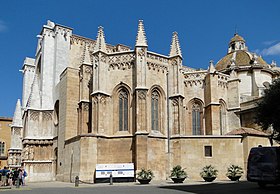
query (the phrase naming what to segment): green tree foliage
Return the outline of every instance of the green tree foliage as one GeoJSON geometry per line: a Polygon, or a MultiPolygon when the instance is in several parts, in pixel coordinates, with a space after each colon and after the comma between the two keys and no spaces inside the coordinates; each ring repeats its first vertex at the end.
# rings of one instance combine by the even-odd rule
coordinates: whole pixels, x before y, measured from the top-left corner
{"type": "Polygon", "coordinates": [[[278,79],[277,79],[271,84],[269,88],[264,91],[265,93],[263,99],[258,104],[256,114],[256,123],[260,125],[261,126],[263,130],[267,130],[271,128],[272,127],[273,129],[272,134],[272,138],[278,141],[280,141],[280,78],[278,79]]]}

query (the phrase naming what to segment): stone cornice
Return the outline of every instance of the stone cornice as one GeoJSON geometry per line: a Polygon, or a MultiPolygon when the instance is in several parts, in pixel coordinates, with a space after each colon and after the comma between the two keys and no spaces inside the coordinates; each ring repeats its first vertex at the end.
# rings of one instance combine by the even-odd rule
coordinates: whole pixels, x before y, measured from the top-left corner
{"type": "Polygon", "coordinates": [[[95,90],[97,91],[93,91],[91,94],[91,96],[100,95],[104,95],[109,97],[112,96],[108,93],[100,90],[95,90]]]}
{"type": "Polygon", "coordinates": [[[179,94],[173,94],[169,96],[169,99],[171,99],[175,98],[180,97],[184,99],[185,97],[181,94],[177,93],[179,94]]]}
{"type": "Polygon", "coordinates": [[[205,105],[205,109],[206,108],[210,106],[220,106],[220,103],[216,102],[210,102],[212,103],[207,103],[209,104],[205,105]]]}
{"type": "Polygon", "coordinates": [[[148,90],[150,89],[144,86],[138,86],[134,88],[136,89],[134,90],[148,90]]]}
{"type": "Polygon", "coordinates": [[[43,145],[52,145],[53,143],[53,138],[51,139],[43,138],[45,139],[37,139],[31,138],[33,139],[29,138],[24,138],[23,141],[23,145],[28,144],[43,145]]]}

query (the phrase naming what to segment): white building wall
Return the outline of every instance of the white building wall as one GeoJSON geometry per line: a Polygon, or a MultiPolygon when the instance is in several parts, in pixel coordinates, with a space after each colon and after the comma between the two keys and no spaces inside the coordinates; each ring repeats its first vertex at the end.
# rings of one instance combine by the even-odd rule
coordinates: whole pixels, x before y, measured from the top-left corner
{"type": "Polygon", "coordinates": [[[23,73],[23,82],[22,99],[22,106],[25,107],[26,107],[27,101],[29,97],[31,90],[31,86],[34,78],[35,72],[35,59],[30,58],[26,57],[24,61],[23,68],[22,67],[23,73]]]}

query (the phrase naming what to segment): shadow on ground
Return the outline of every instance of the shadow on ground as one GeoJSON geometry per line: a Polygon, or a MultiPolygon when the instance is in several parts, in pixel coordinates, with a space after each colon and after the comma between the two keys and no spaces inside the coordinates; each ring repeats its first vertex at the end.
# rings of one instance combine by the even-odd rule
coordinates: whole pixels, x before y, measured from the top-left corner
{"type": "Polygon", "coordinates": [[[267,187],[263,189],[259,188],[257,184],[256,183],[244,182],[234,182],[232,183],[212,183],[208,184],[192,185],[178,185],[162,186],[159,188],[164,189],[182,191],[190,193],[201,194],[223,194],[227,193],[232,194],[262,194],[279,193],[280,189],[280,185],[267,185],[267,187]]]}

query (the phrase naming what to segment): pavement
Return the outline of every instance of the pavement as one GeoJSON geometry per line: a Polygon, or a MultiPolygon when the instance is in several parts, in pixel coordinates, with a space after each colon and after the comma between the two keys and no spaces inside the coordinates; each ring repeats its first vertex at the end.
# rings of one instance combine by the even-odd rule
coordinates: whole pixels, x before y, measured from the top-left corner
{"type": "MultiPolygon", "coordinates": [[[[25,186],[21,186],[21,188],[67,188],[67,187],[71,188],[75,187],[75,184],[73,183],[56,181],[53,181],[49,182],[35,182],[27,183],[27,185],[25,186]]],[[[188,181],[188,180],[183,183],[178,183],[176,184],[172,182],[174,181],[162,181],[152,180],[149,184],[141,186],[157,186],[184,185],[202,185],[211,184],[211,183],[203,181],[188,181]]],[[[133,186],[140,185],[140,183],[138,182],[126,182],[122,183],[113,183],[113,185],[111,185],[108,183],[95,183],[93,184],[79,183],[79,187],[101,187],[120,186],[125,186],[125,187],[129,186],[133,186]]],[[[214,183],[219,184],[228,184],[233,183],[235,182],[229,181],[214,181],[214,183]]]]}
{"type": "Polygon", "coordinates": [[[183,183],[174,184],[172,181],[160,181],[152,180],[149,184],[145,185],[141,185],[137,182],[121,183],[114,183],[111,186],[109,183],[87,184],[79,184],[79,187],[75,187],[74,183],[62,182],[57,181],[51,182],[33,182],[19,188],[11,187],[11,189],[1,189],[0,192],[11,194],[18,194],[19,191],[22,194],[88,194],[112,194],[110,193],[119,194],[141,194],[145,193],[152,194],[217,194],[223,194],[227,193],[234,194],[279,194],[280,186],[276,186],[270,185],[264,190],[259,188],[257,184],[245,181],[239,181],[239,182],[224,180],[226,181],[220,181],[216,180],[213,182],[195,181],[187,180],[183,183]]]}

